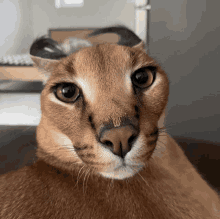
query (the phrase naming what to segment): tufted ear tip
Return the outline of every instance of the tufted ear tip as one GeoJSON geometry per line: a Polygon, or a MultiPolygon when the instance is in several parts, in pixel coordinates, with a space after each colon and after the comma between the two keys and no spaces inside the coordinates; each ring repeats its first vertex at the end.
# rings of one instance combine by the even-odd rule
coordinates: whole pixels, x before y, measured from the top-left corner
{"type": "Polygon", "coordinates": [[[132,47],[132,48],[136,48],[137,49],[146,51],[146,47],[144,42],[142,41],[140,42],[132,47]]]}

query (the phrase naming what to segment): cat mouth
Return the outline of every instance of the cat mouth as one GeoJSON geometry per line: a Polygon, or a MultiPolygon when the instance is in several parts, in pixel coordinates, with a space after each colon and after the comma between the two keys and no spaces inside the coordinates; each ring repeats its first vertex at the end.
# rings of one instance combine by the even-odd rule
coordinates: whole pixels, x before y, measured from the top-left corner
{"type": "Polygon", "coordinates": [[[121,163],[114,167],[107,167],[102,171],[98,173],[100,174],[106,178],[109,178],[121,180],[132,177],[140,171],[144,166],[144,165],[140,163],[141,164],[128,164],[124,159],[121,163]]]}
{"type": "Polygon", "coordinates": [[[118,171],[119,169],[128,167],[129,165],[126,164],[123,158],[122,162],[123,163],[118,166],[114,168],[114,171],[118,171]]]}
{"type": "Polygon", "coordinates": [[[131,178],[132,177],[142,169],[142,167],[136,168],[132,168],[131,166],[125,165],[121,165],[119,166],[112,171],[108,171],[100,172],[101,175],[106,178],[109,178],[121,180],[128,178],[131,178]]]}

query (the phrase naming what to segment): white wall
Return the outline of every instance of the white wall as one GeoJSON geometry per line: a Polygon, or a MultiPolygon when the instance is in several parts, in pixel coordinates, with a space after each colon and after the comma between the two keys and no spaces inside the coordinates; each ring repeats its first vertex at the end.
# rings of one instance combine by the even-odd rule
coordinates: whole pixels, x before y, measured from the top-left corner
{"type": "Polygon", "coordinates": [[[0,53],[0,57],[5,55],[18,54],[24,53],[28,51],[30,45],[33,40],[33,29],[31,16],[32,12],[32,2],[29,0],[0,0],[0,53]]]}
{"type": "Polygon", "coordinates": [[[85,0],[84,7],[78,8],[61,8],[59,9],[55,8],[55,0],[4,0],[0,0],[0,26],[1,30],[0,39],[0,44],[1,48],[0,53],[0,57],[9,54],[11,55],[24,53],[28,52],[31,44],[36,37],[47,34],[49,28],[63,28],[96,27],[100,27],[108,25],[123,24],[134,30],[134,13],[133,0],[113,0],[109,1],[105,0],[97,0],[95,1],[85,0]]]}
{"type": "Polygon", "coordinates": [[[84,2],[84,6],[80,8],[64,8],[56,9],[55,6],[54,0],[37,0],[39,1],[32,0],[33,4],[33,17],[34,35],[35,37],[47,33],[49,28],[63,28],[67,27],[71,28],[84,27],[102,27],[102,26],[118,24],[119,23],[124,24],[133,29],[134,29],[134,9],[133,5],[131,1],[125,0],[110,0],[112,1],[104,0],[94,0],[96,1],[86,0],[84,2]]]}

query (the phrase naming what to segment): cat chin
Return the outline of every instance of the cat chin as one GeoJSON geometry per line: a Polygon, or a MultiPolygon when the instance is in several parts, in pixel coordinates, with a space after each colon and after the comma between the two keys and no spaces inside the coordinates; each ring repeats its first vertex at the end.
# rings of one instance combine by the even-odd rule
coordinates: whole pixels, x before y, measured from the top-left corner
{"type": "Polygon", "coordinates": [[[98,172],[100,175],[106,178],[121,180],[123,180],[127,178],[133,177],[136,174],[141,170],[143,169],[144,165],[135,166],[135,168],[132,167],[127,165],[122,165],[116,168],[112,171],[106,171],[98,172]]]}

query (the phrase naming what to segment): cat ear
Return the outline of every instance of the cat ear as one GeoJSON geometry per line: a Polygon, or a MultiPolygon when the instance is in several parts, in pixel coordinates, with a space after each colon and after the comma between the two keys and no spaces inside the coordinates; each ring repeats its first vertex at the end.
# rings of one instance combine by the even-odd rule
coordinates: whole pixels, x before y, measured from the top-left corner
{"type": "Polygon", "coordinates": [[[55,64],[59,62],[59,60],[49,59],[47,59],[31,55],[30,56],[31,58],[34,63],[34,67],[38,67],[36,68],[43,70],[47,72],[49,72],[53,71],[53,69],[55,65],[55,64]]]}
{"type": "Polygon", "coordinates": [[[45,85],[51,74],[51,73],[53,70],[57,62],[58,64],[59,60],[47,59],[31,55],[30,56],[31,58],[34,63],[34,65],[33,66],[39,69],[40,73],[44,73],[42,74],[41,75],[42,81],[44,85],[45,85]]]}
{"type": "Polygon", "coordinates": [[[140,42],[132,47],[132,48],[136,48],[137,49],[146,51],[145,43],[142,41],[140,42]]]}
{"type": "Polygon", "coordinates": [[[55,64],[58,63],[61,58],[67,57],[67,55],[62,49],[57,42],[52,39],[43,36],[41,37],[36,39],[32,44],[30,50],[30,56],[34,63],[34,67],[36,67],[44,74],[40,74],[42,75],[43,82],[46,83],[46,82],[54,68],[55,64]]]}

